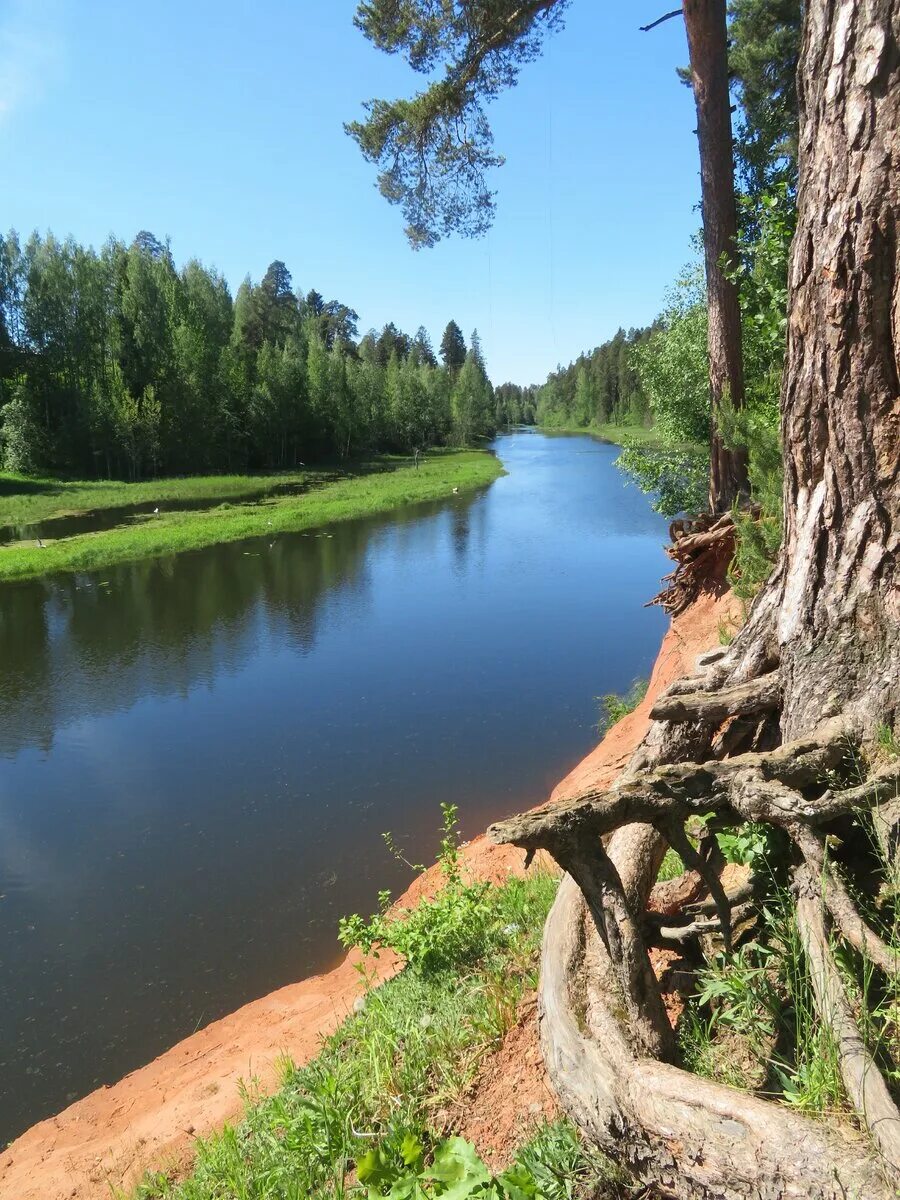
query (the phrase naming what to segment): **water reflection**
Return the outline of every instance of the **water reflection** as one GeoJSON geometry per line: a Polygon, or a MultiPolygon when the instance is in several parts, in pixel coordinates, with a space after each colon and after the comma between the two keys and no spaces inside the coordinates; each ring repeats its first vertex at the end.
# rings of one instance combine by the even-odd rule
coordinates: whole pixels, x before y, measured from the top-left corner
{"type": "MultiPolygon", "coordinates": [[[[427,555],[440,527],[430,520],[443,506],[424,503],[388,519],[362,520],[337,526],[331,534],[280,535],[272,544],[265,538],[134,564],[125,564],[94,573],[32,581],[4,588],[0,610],[0,660],[4,664],[0,695],[0,754],[10,755],[29,745],[51,750],[56,729],[73,721],[129,708],[142,696],[187,695],[197,682],[211,680],[218,671],[237,672],[253,653],[263,631],[305,654],[314,649],[321,602],[326,595],[340,607],[363,611],[370,582],[365,559],[366,549],[390,528],[397,552],[427,555]],[[415,531],[412,538],[404,538],[404,527],[415,531]]],[[[457,569],[464,565],[469,534],[469,513],[477,497],[459,497],[450,516],[457,569]]]]}
{"type": "Polygon", "coordinates": [[[641,608],[662,574],[664,525],[612,467],[615,451],[584,439],[502,438],[498,449],[510,473],[483,493],[333,527],[332,536],[279,536],[139,564],[0,588],[0,1049],[0,1141],[99,1083],[112,1080],[193,1030],[247,1000],[329,964],[336,952],[335,927],[342,912],[371,909],[380,886],[402,887],[407,875],[381,850],[380,833],[393,828],[414,860],[432,855],[440,800],[459,803],[467,835],[518,806],[540,801],[557,777],[592,744],[597,694],[622,689],[650,667],[664,622],[660,613],[641,608]]]}

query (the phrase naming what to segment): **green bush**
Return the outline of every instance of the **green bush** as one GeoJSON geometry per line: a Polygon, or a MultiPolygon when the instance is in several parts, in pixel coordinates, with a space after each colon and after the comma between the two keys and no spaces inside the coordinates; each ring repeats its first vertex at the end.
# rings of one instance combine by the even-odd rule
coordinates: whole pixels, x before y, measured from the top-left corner
{"type": "MultiPolygon", "coordinates": [[[[442,803],[443,829],[439,862],[444,884],[434,898],[420,900],[414,909],[390,914],[391,894],[385,890],[379,894],[380,910],[366,922],[358,913],[342,918],[339,927],[339,938],[344,948],[359,947],[367,954],[377,956],[379,948],[387,948],[399,954],[415,970],[425,972],[435,971],[474,960],[484,951],[488,929],[494,910],[490,899],[491,884],[487,882],[467,882],[463,879],[459,852],[457,806],[442,803]]],[[[384,836],[389,848],[396,854],[390,834],[384,836]]]]}
{"type": "Polygon", "coordinates": [[[597,725],[597,731],[601,736],[610,728],[624,717],[636,709],[645,696],[648,688],[648,681],[640,680],[635,680],[626,694],[608,693],[600,697],[594,698],[598,701],[601,710],[597,725]]]}

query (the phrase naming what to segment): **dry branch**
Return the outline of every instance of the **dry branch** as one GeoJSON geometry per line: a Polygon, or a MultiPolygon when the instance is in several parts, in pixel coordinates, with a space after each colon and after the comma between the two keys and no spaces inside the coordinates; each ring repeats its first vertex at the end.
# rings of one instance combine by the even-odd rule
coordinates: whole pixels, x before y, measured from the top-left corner
{"type": "Polygon", "coordinates": [[[668,614],[675,615],[685,610],[704,587],[721,583],[735,549],[735,527],[730,513],[716,517],[707,514],[692,521],[674,521],[670,527],[670,542],[665,551],[676,563],[674,571],[667,578],[668,586],[648,603],[662,606],[668,614]]]}

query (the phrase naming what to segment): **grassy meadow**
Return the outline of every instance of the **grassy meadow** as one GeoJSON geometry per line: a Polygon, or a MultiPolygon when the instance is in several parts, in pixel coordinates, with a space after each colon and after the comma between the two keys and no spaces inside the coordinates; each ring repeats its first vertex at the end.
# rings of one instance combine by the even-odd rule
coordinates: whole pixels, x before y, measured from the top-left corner
{"type": "Polygon", "coordinates": [[[268,476],[219,476],[148,481],[137,484],[64,482],[0,475],[0,525],[36,522],[81,512],[156,502],[161,511],[104,531],[57,538],[45,537],[42,548],[32,540],[0,547],[0,580],[20,580],[56,572],[100,569],[117,563],[190,550],[250,537],[302,531],[386,511],[410,503],[439,499],[485,486],[504,472],[497,458],[483,450],[431,450],[417,469],[409,459],[385,456],[364,465],[362,473],[324,482],[313,472],[268,476]],[[273,495],[254,503],[242,502],[270,488],[307,483],[316,485],[303,494],[273,495]],[[208,500],[210,507],[190,510],[177,508],[179,503],[196,503],[208,500]]]}
{"type": "Polygon", "coordinates": [[[634,444],[651,446],[657,443],[657,435],[653,426],[605,423],[586,426],[567,425],[563,426],[540,426],[542,432],[550,434],[559,433],[588,435],[616,445],[625,445],[626,441],[634,444]]]}

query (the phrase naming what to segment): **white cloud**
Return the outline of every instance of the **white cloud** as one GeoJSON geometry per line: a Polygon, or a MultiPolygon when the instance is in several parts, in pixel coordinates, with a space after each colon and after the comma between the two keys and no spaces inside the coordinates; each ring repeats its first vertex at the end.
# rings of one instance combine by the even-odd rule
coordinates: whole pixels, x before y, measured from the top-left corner
{"type": "Polygon", "coordinates": [[[58,66],[62,52],[62,41],[60,33],[60,0],[4,0],[0,5],[0,124],[6,122],[15,110],[40,98],[58,66]]]}

